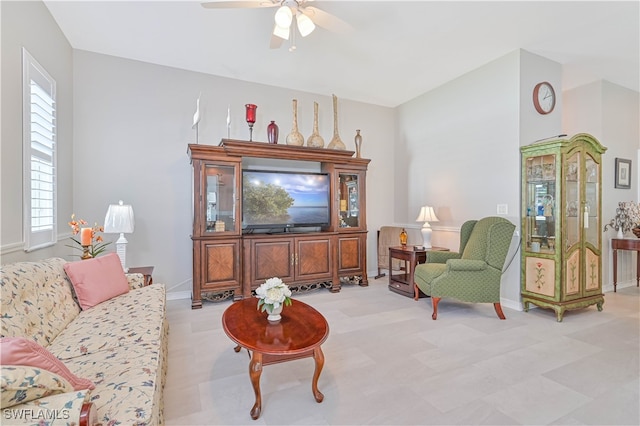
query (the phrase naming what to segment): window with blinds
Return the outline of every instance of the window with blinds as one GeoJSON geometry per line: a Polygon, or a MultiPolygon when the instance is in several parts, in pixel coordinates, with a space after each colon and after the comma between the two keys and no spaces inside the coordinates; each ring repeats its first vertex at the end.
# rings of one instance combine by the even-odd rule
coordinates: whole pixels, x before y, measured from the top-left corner
{"type": "Polygon", "coordinates": [[[57,134],[56,129],[56,82],[23,47],[23,136],[24,158],[24,232],[25,252],[55,244],[57,236],[56,217],[56,149],[57,134]]]}

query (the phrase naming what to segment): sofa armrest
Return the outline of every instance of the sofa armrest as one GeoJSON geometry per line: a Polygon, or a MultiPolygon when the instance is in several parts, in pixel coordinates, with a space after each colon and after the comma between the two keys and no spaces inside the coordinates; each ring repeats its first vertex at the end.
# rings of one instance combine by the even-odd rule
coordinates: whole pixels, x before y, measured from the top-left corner
{"type": "Polygon", "coordinates": [[[451,259],[447,261],[447,266],[449,271],[479,271],[487,269],[487,263],[481,260],[461,259],[451,259]]]}
{"type": "Polygon", "coordinates": [[[95,406],[89,401],[90,390],[82,390],[57,394],[37,399],[21,404],[2,409],[2,419],[12,425],[39,425],[42,419],[52,420],[49,424],[55,425],[59,423],[54,421],[58,419],[60,424],[74,424],[92,426],[97,424],[97,418],[95,406]]]}
{"type": "Polygon", "coordinates": [[[427,255],[426,263],[446,263],[450,259],[458,259],[461,257],[460,253],[447,251],[429,251],[425,254],[427,255]]]}
{"type": "Polygon", "coordinates": [[[144,287],[145,285],[144,275],[139,273],[127,273],[126,276],[129,284],[130,290],[132,290],[144,287]]]}

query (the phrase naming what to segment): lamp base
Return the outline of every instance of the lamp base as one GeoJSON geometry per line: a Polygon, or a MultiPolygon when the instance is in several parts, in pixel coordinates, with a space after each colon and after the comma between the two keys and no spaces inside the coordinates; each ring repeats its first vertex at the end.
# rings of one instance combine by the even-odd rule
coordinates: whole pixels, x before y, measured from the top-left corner
{"type": "Polygon", "coordinates": [[[421,229],[421,231],[423,238],[423,245],[425,249],[429,249],[432,248],[431,241],[432,229],[427,221],[425,223],[421,229]]]}
{"type": "Polygon", "coordinates": [[[121,233],[119,238],[116,242],[116,252],[120,259],[121,264],[124,272],[128,272],[128,268],[126,266],[126,247],[128,243],[128,242],[124,236],[124,233],[121,233]]]}

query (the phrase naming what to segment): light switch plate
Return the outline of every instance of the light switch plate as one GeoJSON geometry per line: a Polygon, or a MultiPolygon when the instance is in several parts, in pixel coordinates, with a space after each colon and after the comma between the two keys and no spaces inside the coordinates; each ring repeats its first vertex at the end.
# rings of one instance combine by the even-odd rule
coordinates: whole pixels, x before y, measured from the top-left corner
{"type": "Polygon", "coordinates": [[[497,214],[500,215],[507,215],[508,213],[508,205],[506,204],[497,204],[497,214]]]}

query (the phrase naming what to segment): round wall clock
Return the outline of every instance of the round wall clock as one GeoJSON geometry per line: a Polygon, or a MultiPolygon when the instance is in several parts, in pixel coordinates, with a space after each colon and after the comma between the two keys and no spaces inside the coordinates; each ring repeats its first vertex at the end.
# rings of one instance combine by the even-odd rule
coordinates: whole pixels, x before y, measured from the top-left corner
{"type": "Polygon", "coordinates": [[[533,93],[533,100],[534,106],[537,112],[541,114],[548,114],[553,111],[556,101],[555,92],[551,84],[547,82],[542,82],[537,84],[534,88],[533,93]]]}

